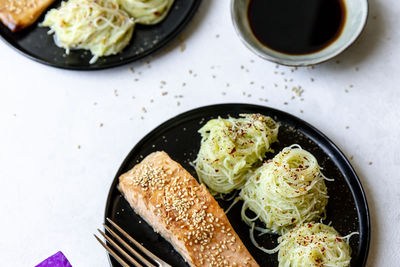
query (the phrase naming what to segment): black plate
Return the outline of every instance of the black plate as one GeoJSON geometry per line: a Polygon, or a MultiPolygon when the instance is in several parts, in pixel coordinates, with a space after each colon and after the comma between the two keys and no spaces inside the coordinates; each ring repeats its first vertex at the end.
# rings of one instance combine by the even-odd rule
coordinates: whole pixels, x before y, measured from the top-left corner
{"type": "MultiPolygon", "coordinates": [[[[157,234],[133,211],[117,189],[118,177],[139,162],[150,153],[159,150],[164,150],[175,160],[183,165],[195,178],[196,174],[189,162],[194,160],[198,151],[201,137],[196,131],[208,120],[219,116],[226,117],[230,115],[235,117],[242,113],[259,113],[270,116],[280,123],[279,138],[280,142],[273,147],[278,153],[282,148],[295,143],[314,154],[323,168],[324,173],[327,177],[335,178],[335,182],[326,182],[330,198],[327,208],[327,216],[326,223],[332,221],[332,226],[344,236],[357,230],[361,235],[352,236],[350,243],[352,250],[352,266],[365,266],[368,254],[370,239],[370,221],[367,201],[359,179],[348,161],[343,154],[326,136],[309,124],[287,113],[267,107],[244,104],[223,104],[204,107],[189,111],[167,121],[152,131],[135,146],[122,164],[115,177],[110,190],[106,206],[105,217],[110,217],[119,224],[138,241],[173,266],[188,266],[170,244],[157,234]]],[[[253,246],[249,238],[249,227],[241,221],[240,213],[241,205],[237,204],[228,214],[230,222],[250,252],[261,266],[278,266],[277,254],[267,255],[253,246]]],[[[265,235],[257,239],[265,248],[274,248],[277,244],[277,235],[265,235]]],[[[218,201],[223,208],[231,204],[222,200],[218,201]]],[[[110,260],[112,266],[120,266],[114,259],[110,260]]]]}
{"type": "MultiPolygon", "coordinates": [[[[99,58],[97,62],[93,64],[88,64],[92,56],[89,51],[81,50],[71,51],[67,57],[65,50],[56,46],[53,39],[53,35],[49,36],[46,32],[50,29],[37,26],[43,20],[46,12],[39,18],[37,22],[30,27],[20,32],[13,33],[0,22],[0,36],[11,46],[26,56],[38,62],[60,68],[82,70],[92,70],[109,68],[132,62],[150,54],[162,47],[174,38],[187,24],[191,19],[197,10],[201,0],[175,0],[170,12],[164,20],[158,24],[149,26],[136,24],[131,42],[122,52],[116,55],[99,58]]],[[[57,0],[48,10],[59,6],[61,1],[57,0]]]]}

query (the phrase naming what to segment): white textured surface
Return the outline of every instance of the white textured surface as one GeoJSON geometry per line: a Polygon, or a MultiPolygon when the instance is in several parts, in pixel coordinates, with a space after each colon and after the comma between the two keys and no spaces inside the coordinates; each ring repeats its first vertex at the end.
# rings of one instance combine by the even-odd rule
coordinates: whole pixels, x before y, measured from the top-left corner
{"type": "Polygon", "coordinates": [[[55,69],[31,61],[0,42],[0,195],[1,229],[0,248],[1,266],[32,266],[59,250],[63,251],[74,266],[108,266],[106,255],[91,234],[101,225],[106,198],[111,182],[120,164],[137,141],[161,122],[184,111],[203,105],[227,102],[241,102],[263,104],[289,112],[309,122],[330,137],[348,157],[354,156],[352,163],[359,175],[367,194],[372,218],[372,240],[368,266],[398,266],[400,239],[399,219],[400,181],[398,172],[400,165],[399,141],[400,123],[400,45],[400,23],[398,13],[400,2],[393,0],[380,1],[371,0],[371,13],[366,30],[357,43],[337,59],[340,63],[333,61],[318,66],[313,69],[302,69],[292,72],[286,66],[276,69],[275,65],[258,58],[249,52],[235,35],[229,13],[229,1],[204,0],[199,12],[182,36],[187,49],[180,51],[180,41],[176,41],[150,59],[150,69],[145,61],[109,70],[92,72],[78,72],[55,69]],[[302,102],[291,90],[292,86],[301,85],[304,89],[302,102]],[[162,90],[160,81],[167,82],[162,90]],[[135,73],[131,73],[129,66],[134,67],[135,73]],[[168,91],[168,95],[162,96],[162,91],[168,91]],[[179,100],[174,95],[184,95],[179,100]],[[268,98],[267,103],[258,98],[268,98]]]}

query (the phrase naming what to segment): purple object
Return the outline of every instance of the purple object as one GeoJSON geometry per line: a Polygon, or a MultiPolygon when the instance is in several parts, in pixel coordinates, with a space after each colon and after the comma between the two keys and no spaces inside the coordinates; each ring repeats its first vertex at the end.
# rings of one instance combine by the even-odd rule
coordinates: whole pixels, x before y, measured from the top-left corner
{"type": "Polygon", "coordinates": [[[48,258],[36,266],[37,267],[72,267],[72,266],[64,255],[60,250],[59,252],[48,258]]]}

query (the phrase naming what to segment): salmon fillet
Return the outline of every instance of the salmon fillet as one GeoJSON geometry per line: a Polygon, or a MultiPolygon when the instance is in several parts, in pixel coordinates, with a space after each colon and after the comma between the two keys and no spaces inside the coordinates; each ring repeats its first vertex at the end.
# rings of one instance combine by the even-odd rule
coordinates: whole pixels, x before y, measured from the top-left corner
{"type": "Polygon", "coordinates": [[[134,210],[138,214],[160,234],[172,244],[190,266],[259,266],[248,251],[233,229],[222,209],[203,184],[198,184],[197,180],[192,176],[178,163],[174,161],[164,152],[154,152],[148,156],[140,163],[119,178],[119,189],[134,210]]]}
{"type": "Polygon", "coordinates": [[[14,32],[25,28],[33,24],[43,12],[54,0],[0,0],[0,19],[10,30],[14,32]]]}

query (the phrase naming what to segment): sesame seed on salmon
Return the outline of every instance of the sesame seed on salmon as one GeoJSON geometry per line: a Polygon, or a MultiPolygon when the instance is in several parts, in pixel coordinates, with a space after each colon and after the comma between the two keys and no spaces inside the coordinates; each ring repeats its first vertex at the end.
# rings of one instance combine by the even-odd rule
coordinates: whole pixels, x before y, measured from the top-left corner
{"type": "Polygon", "coordinates": [[[204,185],[200,185],[195,178],[178,163],[174,161],[164,152],[154,152],[148,156],[140,163],[119,178],[119,189],[134,210],[157,232],[172,244],[190,266],[259,266],[248,251],[232,227],[222,208],[218,204],[208,191],[204,185]]]}

